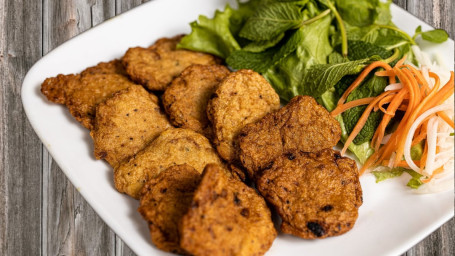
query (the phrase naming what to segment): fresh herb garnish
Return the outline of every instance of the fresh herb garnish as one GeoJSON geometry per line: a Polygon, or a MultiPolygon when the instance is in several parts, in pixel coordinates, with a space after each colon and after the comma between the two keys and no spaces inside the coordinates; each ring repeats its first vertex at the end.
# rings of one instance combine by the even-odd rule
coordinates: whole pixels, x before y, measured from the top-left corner
{"type": "Polygon", "coordinates": [[[415,36],[414,34],[413,39],[417,38],[419,35],[425,40],[436,43],[440,43],[444,42],[448,39],[449,35],[448,34],[445,30],[441,29],[437,29],[424,32],[422,32],[422,30],[421,26],[418,26],[415,31],[415,36]]]}

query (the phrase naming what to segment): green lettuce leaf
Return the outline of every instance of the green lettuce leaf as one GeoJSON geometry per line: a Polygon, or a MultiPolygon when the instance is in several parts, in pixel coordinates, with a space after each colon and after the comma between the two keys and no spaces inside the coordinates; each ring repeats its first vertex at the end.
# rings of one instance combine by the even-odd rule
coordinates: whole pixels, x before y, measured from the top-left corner
{"type": "Polygon", "coordinates": [[[377,171],[372,171],[372,173],[375,177],[376,179],[376,183],[392,178],[400,177],[404,172],[405,172],[411,176],[411,178],[407,184],[407,186],[413,189],[418,189],[423,183],[421,180],[422,175],[412,170],[400,167],[395,168],[391,169],[384,167],[385,170],[377,171]]]}
{"type": "Polygon", "coordinates": [[[230,19],[235,11],[234,11],[228,4],[223,12],[217,10],[213,19],[210,19],[204,15],[200,15],[198,20],[191,23],[192,32],[188,35],[182,38],[177,48],[189,49],[190,50],[208,53],[224,58],[228,57],[234,50],[239,50],[240,46],[230,31],[230,19]]]}
{"type": "MultiPolygon", "coordinates": [[[[326,16],[310,24],[304,26],[297,30],[299,34],[300,32],[303,39],[295,51],[267,70],[263,75],[272,85],[283,101],[287,102],[288,101],[295,96],[301,94],[304,84],[302,83],[307,69],[311,66],[317,64],[325,64],[328,56],[333,50],[328,38],[332,19],[330,16],[326,16]],[[314,45],[318,45],[318,47],[314,47],[314,45]]],[[[312,14],[317,15],[317,10],[313,9],[312,14]]]]}

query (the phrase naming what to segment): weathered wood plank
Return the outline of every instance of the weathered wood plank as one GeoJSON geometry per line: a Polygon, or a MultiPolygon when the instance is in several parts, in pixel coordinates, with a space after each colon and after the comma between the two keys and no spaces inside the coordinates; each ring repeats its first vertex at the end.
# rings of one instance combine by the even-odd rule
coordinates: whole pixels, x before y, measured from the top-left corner
{"type": "Polygon", "coordinates": [[[36,21],[41,21],[41,1],[4,0],[0,2],[0,138],[0,255],[29,255],[31,251],[38,255],[42,249],[40,243],[41,213],[40,209],[41,191],[41,159],[42,151],[39,140],[30,126],[23,110],[20,95],[21,84],[26,73],[33,63],[41,57],[41,23],[36,21]]]}
{"type": "MultiPolygon", "coordinates": [[[[52,159],[44,148],[43,161],[43,174],[44,178],[43,189],[43,255],[115,255],[115,235],[99,217],[75,189],[52,159]]],[[[74,1],[45,0],[43,9],[44,43],[44,53],[48,52],[70,38],[115,15],[115,1],[96,1],[92,0],[86,1],[82,0],[74,1]]]]}

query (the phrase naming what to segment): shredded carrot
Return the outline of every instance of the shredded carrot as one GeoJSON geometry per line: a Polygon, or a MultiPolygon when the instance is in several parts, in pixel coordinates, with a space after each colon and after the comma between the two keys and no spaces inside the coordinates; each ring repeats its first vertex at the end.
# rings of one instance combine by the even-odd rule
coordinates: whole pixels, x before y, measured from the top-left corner
{"type": "Polygon", "coordinates": [[[361,73],[356,79],[348,88],[343,94],[338,102],[338,105],[343,104],[350,93],[360,85],[363,80],[367,77],[370,72],[376,68],[381,67],[387,70],[391,70],[393,68],[391,67],[387,63],[380,61],[375,61],[365,68],[361,73]]]}
{"type": "MultiPolygon", "coordinates": [[[[362,129],[372,111],[381,110],[384,114],[374,134],[371,142],[371,146],[375,151],[367,160],[358,173],[362,174],[369,168],[379,164],[396,167],[397,166],[410,168],[403,158],[407,135],[412,125],[418,117],[426,111],[442,103],[452,95],[454,90],[454,74],[452,70],[450,79],[444,86],[440,87],[440,78],[435,74],[429,71],[429,75],[432,79],[434,86],[430,87],[429,83],[424,77],[422,72],[411,65],[404,64],[406,57],[404,57],[392,68],[387,63],[379,61],[374,62],[364,69],[362,72],[346,91],[339,100],[336,108],[331,112],[332,116],[336,116],[353,107],[369,104],[368,105],[345,142],[341,154],[344,154],[349,146],[362,129]],[[384,92],[378,96],[366,98],[345,103],[349,94],[358,87],[371,71],[377,68],[382,68],[386,70],[374,72],[376,76],[380,76],[389,77],[389,82],[394,83],[397,77],[402,85],[401,89],[393,90],[384,92]],[[381,148],[381,143],[385,135],[385,130],[397,111],[403,111],[404,114],[398,126],[394,132],[390,134],[388,141],[381,148]]],[[[434,114],[430,115],[421,122],[415,131],[412,141],[411,146],[424,142],[424,149],[420,160],[415,160],[414,163],[422,170],[424,169],[428,153],[427,132],[428,119],[436,115],[441,118],[454,129],[454,120],[443,111],[434,114]]],[[[443,170],[436,169],[428,181],[435,175],[443,170]]]]}
{"type": "Polygon", "coordinates": [[[402,56],[404,57],[398,61],[395,66],[399,67],[403,65],[403,64],[406,60],[407,59],[407,55],[404,55],[406,56],[402,56]]]}
{"type": "Polygon", "coordinates": [[[364,98],[348,102],[344,104],[340,105],[337,106],[331,113],[332,116],[336,116],[341,113],[351,108],[363,105],[369,104],[376,98],[374,97],[367,97],[369,98],[364,98]]]}
{"type": "Polygon", "coordinates": [[[443,119],[450,127],[451,125],[451,128],[454,128],[454,120],[450,119],[445,112],[438,112],[437,115],[443,119]]]}
{"type": "Polygon", "coordinates": [[[386,91],[374,99],[367,107],[363,113],[346,141],[344,146],[341,152],[342,156],[344,154],[347,148],[357,135],[362,129],[366,122],[371,111],[376,104],[383,98],[390,94],[394,93],[394,91],[386,91]]]}

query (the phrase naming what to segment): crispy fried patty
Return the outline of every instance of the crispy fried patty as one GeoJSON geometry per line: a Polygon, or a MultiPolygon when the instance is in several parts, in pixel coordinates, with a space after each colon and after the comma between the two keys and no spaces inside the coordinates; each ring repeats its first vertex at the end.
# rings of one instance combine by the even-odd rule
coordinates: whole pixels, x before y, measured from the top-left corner
{"type": "Polygon", "coordinates": [[[242,129],[238,138],[239,148],[239,157],[243,165],[247,170],[251,178],[255,177],[257,172],[266,167],[278,156],[291,150],[299,150],[307,152],[313,152],[327,148],[331,148],[336,145],[340,138],[341,134],[341,129],[338,121],[331,116],[328,111],[321,106],[317,104],[313,98],[308,96],[296,96],[284,107],[277,111],[269,114],[256,122],[248,125],[242,129]]]}
{"type": "Polygon", "coordinates": [[[325,149],[315,153],[308,153],[297,151],[287,153],[275,159],[270,168],[266,170],[256,183],[258,189],[268,202],[272,204],[282,218],[281,232],[291,234],[307,239],[314,239],[340,235],[352,229],[358,216],[358,209],[362,203],[362,191],[359,180],[357,167],[354,160],[340,156],[338,152],[331,149],[325,149]]]}
{"type": "Polygon", "coordinates": [[[201,179],[201,175],[193,167],[184,164],[170,167],[153,178],[152,178],[145,184],[140,202],[139,211],[147,222],[148,222],[152,241],[158,248],[162,250],[179,254],[189,254],[180,247],[180,236],[178,228],[182,217],[187,211],[191,203],[195,191],[201,179]]]}
{"type": "Polygon", "coordinates": [[[225,66],[217,65],[191,65],[182,72],[178,77],[173,80],[171,85],[166,90],[162,98],[166,112],[169,116],[173,126],[190,129],[210,137],[211,129],[206,112],[207,104],[212,94],[218,85],[230,72],[225,66]]]}
{"type": "Polygon", "coordinates": [[[145,86],[151,90],[164,91],[174,78],[178,76],[185,68],[193,64],[211,65],[221,63],[218,58],[208,54],[175,48],[183,36],[182,35],[171,38],[163,38],[158,40],[151,46],[147,48],[137,47],[129,49],[122,59],[126,71],[133,81],[145,86]]]}
{"type": "Polygon", "coordinates": [[[233,161],[237,160],[237,151],[236,138],[241,129],[246,125],[254,122],[261,118],[268,113],[279,108],[280,104],[279,97],[269,83],[259,74],[251,70],[239,70],[228,75],[220,84],[213,95],[207,107],[207,111],[208,117],[212,124],[214,135],[213,141],[216,146],[218,152],[222,158],[228,161],[233,161]]]}
{"type": "Polygon", "coordinates": [[[155,95],[148,93],[142,86],[136,85],[118,92],[112,97],[97,106],[94,124],[94,128],[90,133],[94,141],[94,151],[96,159],[105,159],[113,167],[124,161],[144,148],[163,131],[171,127],[170,123],[158,104],[158,99],[155,95]]]}
{"type": "Polygon", "coordinates": [[[194,168],[201,173],[206,165],[210,163],[222,164],[221,160],[207,138],[200,134],[188,129],[174,128],[176,129],[169,129],[161,133],[151,144],[128,160],[120,164],[114,171],[114,180],[117,191],[125,193],[137,199],[140,197],[140,193],[143,186],[146,182],[157,175],[162,171],[173,165],[186,164],[194,168]]]}
{"type": "Polygon", "coordinates": [[[253,189],[234,178],[229,178],[220,166],[212,164],[205,168],[202,179],[195,193],[188,212],[184,216],[181,223],[181,247],[193,255],[206,256],[243,255],[247,256],[262,255],[270,248],[277,234],[271,219],[271,214],[263,198],[253,189]]]}
{"type": "Polygon", "coordinates": [[[41,92],[51,101],[57,103],[66,105],[73,116],[78,121],[85,127],[91,130],[93,127],[93,121],[95,114],[95,110],[96,106],[112,96],[115,93],[119,91],[136,85],[128,79],[121,63],[119,60],[114,60],[106,63],[100,63],[93,67],[88,68],[79,74],[64,75],[60,74],[55,77],[47,78],[43,83],[41,87],[41,92]]]}

